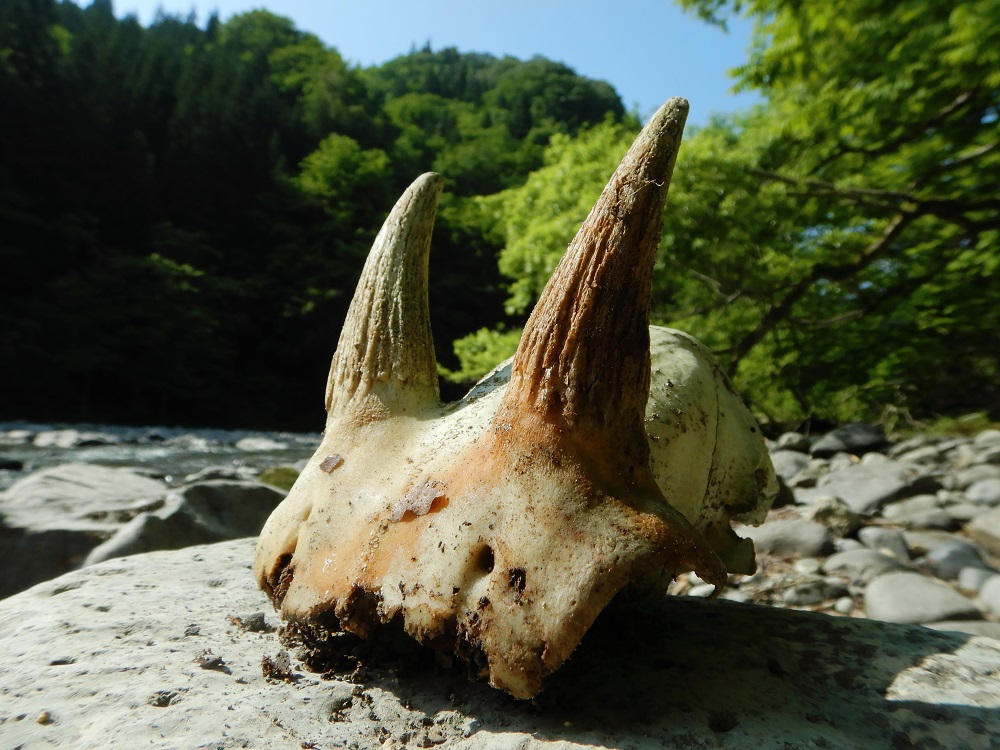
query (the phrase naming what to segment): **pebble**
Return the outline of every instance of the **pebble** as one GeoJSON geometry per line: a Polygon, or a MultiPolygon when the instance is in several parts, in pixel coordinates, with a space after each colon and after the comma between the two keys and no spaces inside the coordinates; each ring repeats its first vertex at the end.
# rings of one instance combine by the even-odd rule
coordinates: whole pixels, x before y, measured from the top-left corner
{"type": "Polygon", "coordinates": [[[990,570],[979,567],[970,567],[963,567],[959,572],[957,578],[957,585],[961,590],[975,594],[979,592],[985,583],[992,578],[998,576],[995,571],[990,570]]]}
{"type": "Polygon", "coordinates": [[[935,547],[925,556],[925,562],[935,576],[944,580],[956,580],[961,570],[967,567],[989,569],[980,552],[972,543],[962,540],[956,540],[935,547]]]}
{"type": "Polygon", "coordinates": [[[965,489],[965,496],[970,502],[982,505],[993,506],[1000,505],[1000,478],[986,478],[974,482],[965,489]]]}
{"type": "Polygon", "coordinates": [[[853,598],[849,596],[845,596],[838,598],[834,604],[834,610],[839,613],[845,615],[850,615],[853,611],[855,607],[855,603],[853,598]]]}
{"type": "Polygon", "coordinates": [[[985,581],[979,591],[979,597],[986,609],[995,615],[1000,615],[1000,575],[995,575],[985,581]]]}
{"type": "Polygon", "coordinates": [[[805,517],[826,527],[834,534],[839,537],[847,536],[856,530],[862,523],[861,517],[851,509],[849,505],[839,498],[832,496],[821,496],[814,499],[806,512],[805,517]]]}
{"type": "Polygon", "coordinates": [[[830,532],[826,527],[816,522],[804,519],[781,519],[768,522],[758,527],[737,526],[736,533],[740,536],[753,538],[758,554],[762,552],[784,557],[810,557],[826,554],[832,547],[832,540],[830,532]]]}
{"type": "Polygon", "coordinates": [[[996,508],[974,519],[966,528],[971,537],[989,554],[1000,557],[1000,508],[996,508]]]}
{"type": "Polygon", "coordinates": [[[870,618],[889,622],[917,624],[946,620],[963,619],[982,619],[982,614],[972,601],[943,583],[916,572],[894,572],[877,577],[867,586],[864,596],[866,615],[870,618]]]}
{"type": "Polygon", "coordinates": [[[865,547],[882,552],[887,552],[896,559],[904,562],[910,560],[910,554],[903,534],[897,530],[873,526],[868,526],[858,530],[858,539],[865,547]]]}
{"type": "Polygon", "coordinates": [[[864,548],[837,553],[829,557],[823,565],[823,571],[828,574],[836,574],[852,582],[868,583],[878,577],[888,573],[906,570],[905,566],[897,559],[883,554],[875,550],[864,548]]]}

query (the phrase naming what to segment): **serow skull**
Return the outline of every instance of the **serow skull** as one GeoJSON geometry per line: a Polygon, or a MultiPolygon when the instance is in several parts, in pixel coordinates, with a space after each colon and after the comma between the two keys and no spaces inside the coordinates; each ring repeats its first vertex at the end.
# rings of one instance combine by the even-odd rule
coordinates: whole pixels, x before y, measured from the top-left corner
{"type": "Polygon", "coordinates": [[[777,491],[775,476],[759,429],[709,352],[687,334],[648,325],[651,280],[666,196],[688,108],[686,100],[674,98],[657,112],[636,139],[550,278],[525,328],[516,353],[456,403],[440,403],[427,300],[428,258],[434,215],[444,180],[434,173],[423,174],[408,188],[387,218],[365,265],[332,361],[326,394],[327,420],[322,444],[260,534],[254,565],[256,579],[287,621],[369,636],[391,623],[422,644],[454,653],[475,667],[495,686],[518,698],[531,698],[542,689],[543,679],[566,661],[603,608],[621,591],[662,596],[675,575],[692,570],[721,589],[729,572],[753,572],[753,543],[734,534],[730,521],[759,524],[777,491]]]}

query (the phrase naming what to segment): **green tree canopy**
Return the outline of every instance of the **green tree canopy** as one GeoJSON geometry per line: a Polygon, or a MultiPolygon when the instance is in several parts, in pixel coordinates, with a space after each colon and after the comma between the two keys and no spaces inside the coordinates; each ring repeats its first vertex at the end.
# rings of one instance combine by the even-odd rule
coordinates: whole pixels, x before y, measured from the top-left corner
{"type": "MultiPolygon", "coordinates": [[[[765,102],[745,113],[716,120],[687,138],[679,156],[665,216],[664,251],[654,279],[654,318],[697,334],[717,352],[760,414],[775,420],[876,418],[901,413],[923,415],[994,406],[1000,398],[1000,271],[996,248],[1000,226],[1000,60],[1000,4],[994,0],[945,4],[917,0],[872,5],[858,0],[832,5],[805,5],[787,0],[735,1],[683,0],[683,5],[718,23],[729,13],[743,13],[756,21],[749,62],[736,71],[737,87],[759,90],[765,102]]],[[[508,308],[521,311],[531,302],[574,231],[629,138],[599,128],[549,146],[544,167],[498,200],[498,222],[506,238],[500,266],[511,279],[508,308]]]]}

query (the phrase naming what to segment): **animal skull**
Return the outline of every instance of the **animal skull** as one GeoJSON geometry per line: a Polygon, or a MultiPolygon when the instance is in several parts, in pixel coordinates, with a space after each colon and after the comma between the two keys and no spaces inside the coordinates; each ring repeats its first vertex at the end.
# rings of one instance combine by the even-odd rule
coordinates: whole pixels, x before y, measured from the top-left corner
{"type": "Polygon", "coordinates": [[[731,519],[759,524],[777,491],[774,473],[757,427],[704,346],[682,333],[648,326],[650,284],[666,194],[688,108],[685,100],[671,99],[660,109],[637,138],[550,279],[526,327],[516,354],[455,404],[440,404],[428,311],[427,268],[433,217],[443,181],[437,174],[423,174],[401,197],[374,243],[341,334],[326,389],[327,423],[321,446],[261,532],[253,567],[259,584],[289,621],[369,635],[381,624],[396,622],[418,642],[452,651],[471,663],[483,664],[491,684],[519,698],[531,698],[573,651],[600,611],[623,588],[661,594],[676,574],[691,570],[721,588],[728,572],[753,571],[753,544],[734,535],[731,519]]]}

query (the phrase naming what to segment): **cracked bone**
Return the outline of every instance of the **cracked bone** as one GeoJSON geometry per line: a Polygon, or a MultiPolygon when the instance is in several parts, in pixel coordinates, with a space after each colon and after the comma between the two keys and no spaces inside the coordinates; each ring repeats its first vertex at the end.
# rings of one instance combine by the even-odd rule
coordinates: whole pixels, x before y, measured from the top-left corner
{"type": "Polygon", "coordinates": [[[331,365],[326,398],[328,417],[321,446],[263,529],[255,552],[254,575],[286,620],[308,627],[349,631],[365,638],[393,623],[419,642],[455,653],[515,698],[530,698],[542,690],[544,678],[565,662],[602,609],[623,589],[661,596],[674,576],[690,570],[721,588],[728,572],[753,571],[753,544],[734,535],[730,522],[760,523],[776,491],[774,473],[757,426],[706,349],[684,333],[648,326],[649,293],[665,198],[687,112],[687,101],[672,98],[650,120],[624,158],[550,279],[524,330],[517,353],[455,404],[440,404],[427,301],[427,264],[434,213],[444,180],[432,172],[417,178],[390,213],[364,268],[331,365]]]}

